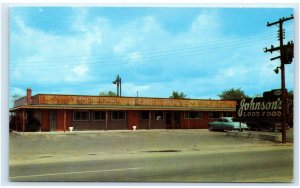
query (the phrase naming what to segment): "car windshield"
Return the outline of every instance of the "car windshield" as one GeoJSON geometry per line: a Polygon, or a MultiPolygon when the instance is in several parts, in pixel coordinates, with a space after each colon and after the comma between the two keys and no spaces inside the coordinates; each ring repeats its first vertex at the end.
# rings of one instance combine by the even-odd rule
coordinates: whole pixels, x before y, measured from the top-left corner
{"type": "Polygon", "coordinates": [[[227,122],[233,122],[233,121],[231,117],[226,117],[222,119],[224,120],[222,121],[227,122]]]}

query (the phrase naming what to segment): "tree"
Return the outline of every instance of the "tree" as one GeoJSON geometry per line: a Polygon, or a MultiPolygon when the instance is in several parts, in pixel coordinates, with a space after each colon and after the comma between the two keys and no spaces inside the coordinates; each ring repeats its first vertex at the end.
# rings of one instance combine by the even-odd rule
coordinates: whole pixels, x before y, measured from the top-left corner
{"type": "Polygon", "coordinates": [[[180,93],[177,91],[173,91],[171,96],[168,98],[175,99],[185,99],[187,95],[182,92],[180,93]]]}
{"type": "Polygon", "coordinates": [[[12,97],[14,101],[22,97],[20,96],[22,95],[17,94],[14,94],[12,97]]]}
{"type": "Polygon", "coordinates": [[[35,132],[40,130],[41,126],[41,125],[40,121],[36,118],[32,118],[28,120],[28,125],[26,129],[27,131],[31,132],[35,132]]]}
{"type": "Polygon", "coordinates": [[[243,92],[240,88],[236,89],[233,88],[229,90],[224,90],[221,94],[217,95],[219,96],[221,100],[235,100],[243,98],[248,98],[247,94],[246,96],[244,92],[244,90],[243,92]]]}
{"type": "Polygon", "coordinates": [[[292,97],[293,99],[294,94],[293,90],[291,90],[288,92],[288,96],[292,97]]]}
{"type": "Polygon", "coordinates": [[[116,93],[112,91],[107,91],[109,92],[101,92],[100,91],[99,96],[116,96],[117,94],[116,93]]]}

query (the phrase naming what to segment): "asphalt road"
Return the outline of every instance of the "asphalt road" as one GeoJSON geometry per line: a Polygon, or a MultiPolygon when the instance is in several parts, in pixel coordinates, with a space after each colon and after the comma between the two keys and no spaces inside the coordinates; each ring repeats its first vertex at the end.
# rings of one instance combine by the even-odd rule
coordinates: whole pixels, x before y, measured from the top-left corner
{"type": "Polygon", "coordinates": [[[242,138],[228,137],[223,132],[215,133],[204,131],[178,131],[173,132],[160,130],[149,132],[111,132],[98,134],[74,135],[17,136],[12,135],[10,139],[10,160],[9,173],[10,181],[15,182],[136,182],[253,182],[291,182],[293,178],[293,145],[268,142],[242,138]]]}
{"type": "Polygon", "coordinates": [[[10,181],[60,181],[64,182],[68,181],[93,182],[184,182],[291,182],[293,175],[292,150],[280,149],[279,150],[259,151],[253,151],[217,153],[210,153],[202,154],[201,151],[182,154],[178,151],[166,152],[153,152],[150,156],[145,154],[117,159],[99,160],[77,161],[42,164],[16,165],[11,167],[10,176],[10,181]]]}

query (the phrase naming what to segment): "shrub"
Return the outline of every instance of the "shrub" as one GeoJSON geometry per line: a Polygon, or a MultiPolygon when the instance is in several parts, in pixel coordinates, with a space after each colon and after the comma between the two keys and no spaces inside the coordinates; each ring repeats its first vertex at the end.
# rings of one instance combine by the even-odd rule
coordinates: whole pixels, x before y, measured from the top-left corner
{"type": "Polygon", "coordinates": [[[27,131],[31,132],[35,132],[40,130],[41,125],[40,121],[36,118],[32,118],[34,119],[29,120],[28,124],[27,131]]]}

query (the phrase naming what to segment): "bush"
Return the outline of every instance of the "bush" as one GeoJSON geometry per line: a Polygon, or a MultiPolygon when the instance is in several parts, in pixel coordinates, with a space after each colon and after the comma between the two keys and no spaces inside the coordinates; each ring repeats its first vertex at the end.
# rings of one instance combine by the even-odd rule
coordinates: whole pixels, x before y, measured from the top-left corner
{"type": "Polygon", "coordinates": [[[40,130],[41,126],[41,125],[40,121],[36,118],[34,118],[30,120],[29,119],[27,131],[31,132],[35,132],[40,130]]]}

